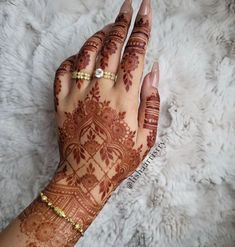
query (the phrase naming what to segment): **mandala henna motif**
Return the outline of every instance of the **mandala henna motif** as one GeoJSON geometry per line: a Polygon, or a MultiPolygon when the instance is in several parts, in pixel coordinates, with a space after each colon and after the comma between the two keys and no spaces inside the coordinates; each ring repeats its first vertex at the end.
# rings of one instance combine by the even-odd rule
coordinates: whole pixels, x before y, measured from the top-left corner
{"type": "Polygon", "coordinates": [[[47,247],[55,247],[74,246],[72,245],[67,245],[64,243],[75,243],[77,235],[71,235],[72,229],[69,229],[63,219],[60,219],[38,199],[37,199],[34,206],[29,206],[18,218],[20,221],[20,228],[21,232],[28,236],[30,240],[26,241],[27,247],[38,247],[42,246],[47,247]]]}
{"type": "Polygon", "coordinates": [[[146,16],[145,18],[141,16],[137,18],[132,34],[126,46],[125,52],[122,60],[121,67],[123,71],[123,79],[125,86],[126,91],[130,91],[129,90],[132,84],[133,79],[133,75],[132,72],[138,68],[139,60],[139,55],[141,55],[145,54],[147,45],[149,39],[150,33],[150,26],[149,21],[146,16]]]}

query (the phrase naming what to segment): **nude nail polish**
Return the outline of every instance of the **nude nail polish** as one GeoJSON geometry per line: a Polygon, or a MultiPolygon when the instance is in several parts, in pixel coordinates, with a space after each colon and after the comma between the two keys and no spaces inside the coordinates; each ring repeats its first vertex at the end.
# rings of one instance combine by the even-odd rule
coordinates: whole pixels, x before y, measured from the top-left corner
{"type": "Polygon", "coordinates": [[[154,62],[153,67],[152,65],[151,76],[152,86],[156,88],[158,88],[159,80],[159,64],[158,62],[154,62]]]}
{"type": "Polygon", "coordinates": [[[120,10],[120,13],[129,13],[131,11],[132,7],[132,0],[125,0],[120,10]]]}
{"type": "Polygon", "coordinates": [[[139,14],[142,15],[148,15],[150,11],[150,1],[152,0],[143,0],[139,10],[139,14]]]}

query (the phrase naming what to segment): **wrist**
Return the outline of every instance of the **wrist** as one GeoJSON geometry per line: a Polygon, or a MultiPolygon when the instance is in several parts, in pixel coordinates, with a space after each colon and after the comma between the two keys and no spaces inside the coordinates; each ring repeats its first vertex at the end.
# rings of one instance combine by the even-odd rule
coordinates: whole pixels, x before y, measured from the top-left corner
{"type": "Polygon", "coordinates": [[[78,223],[83,228],[84,232],[93,221],[96,217],[104,205],[97,203],[91,196],[86,193],[85,194],[79,185],[75,187],[65,184],[58,183],[54,178],[46,187],[42,192],[44,193],[53,204],[55,206],[63,210],[66,215],[78,223]]]}

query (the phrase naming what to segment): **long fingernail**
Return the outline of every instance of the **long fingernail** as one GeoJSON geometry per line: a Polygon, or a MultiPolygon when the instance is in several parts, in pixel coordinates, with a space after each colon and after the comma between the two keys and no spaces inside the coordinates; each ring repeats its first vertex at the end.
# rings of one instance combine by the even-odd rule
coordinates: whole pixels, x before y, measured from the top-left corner
{"type": "Polygon", "coordinates": [[[129,13],[131,11],[132,7],[132,0],[125,0],[120,10],[120,13],[129,13]]]}
{"type": "Polygon", "coordinates": [[[152,86],[156,88],[158,88],[159,82],[159,64],[158,62],[154,62],[153,67],[152,65],[151,76],[152,86]]]}
{"type": "Polygon", "coordinates": [[[139,14],[142,15],[148,15],[150,11],[150,7],[151,9],[150,4],[150,0],[143,0],[139,10],[139,14]]]}

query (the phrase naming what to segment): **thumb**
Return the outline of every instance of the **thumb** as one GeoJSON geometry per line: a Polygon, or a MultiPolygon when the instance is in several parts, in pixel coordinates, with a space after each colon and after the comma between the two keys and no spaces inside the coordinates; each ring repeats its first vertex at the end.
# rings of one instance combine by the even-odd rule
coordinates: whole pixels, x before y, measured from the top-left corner
{"type": "Polygon", "coordinates": [[[145,76],[142,86],[141,91],[141,100],[139,108],[138,117],[138,126],[139,124],[137,141],[138,145],[143,145],[143,152],[144,158],[155,143],[156,139],[157,130],[159,115],[160,102],[160,98],[158,90],[159,78],[159,64],[155,62],[150,73],[145,76]]]}

